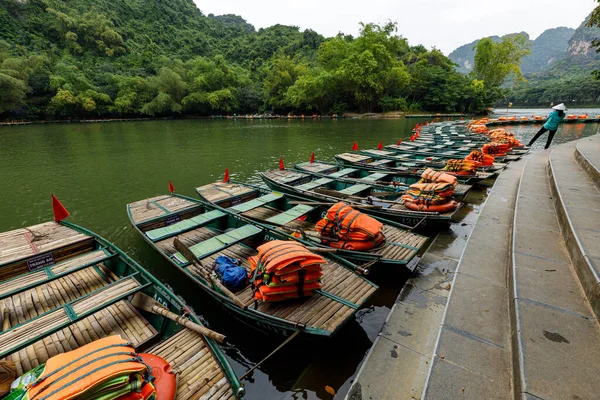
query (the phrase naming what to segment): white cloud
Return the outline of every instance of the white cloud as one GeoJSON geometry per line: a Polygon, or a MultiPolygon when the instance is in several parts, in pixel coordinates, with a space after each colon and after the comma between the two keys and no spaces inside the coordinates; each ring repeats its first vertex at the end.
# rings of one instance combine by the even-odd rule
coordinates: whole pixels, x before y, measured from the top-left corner
{"type": "Polygon", "coordinates": [[[409,40],[412,45],[422,44],[430,48],[435,46],[447,54],[459,46],[485,36],[496,35],[525,31],[533,38],[539,36],[544,30],[560,26],[577,27],[598,3],[594,0],[504,0],[500,1],[464,0],[344,0],[304,0],[300,1],[248,0],[203,1],[194,0],[204,14],[239,14],[258,29],[278,24],[299,26],[302,30],[310,28],[326,36],[333,36],[339,32],[356,35],[359,29],[359,22],[372,22],[383,23],[389,20],[397,22],[400,34],[409,40]]]}

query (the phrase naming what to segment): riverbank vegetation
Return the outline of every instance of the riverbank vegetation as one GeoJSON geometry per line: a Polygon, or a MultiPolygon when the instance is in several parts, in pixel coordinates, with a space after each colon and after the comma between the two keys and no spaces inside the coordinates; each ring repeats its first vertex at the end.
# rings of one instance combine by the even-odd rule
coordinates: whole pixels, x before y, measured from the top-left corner
{"type": "Polygon", "coordinates": [[[493,104],[501,90],[497,84],[511,75],[519,78],[518,63],[524,51],[517,39],[498,44],[482,41],[474,74],[465,75],[455,71],[455,65],[438,50],[409,44],[408,40],[398,35],[396,24],[362,24],[358,38],[342,34],[328,39],[311,30],[300,31],[297,27],[278,25],[258,30],[236,15],[204,16],[191,0],[176,0],[149,2],[134,0],[52,0],[4,0],[0,5],[0,117],[6,119],[40,119],[202,115],[265,112],[327,113],[390,111],[480,112],[493,104]],[[505,54],[510,56],[508,60],[500,61],[505,54]]]}

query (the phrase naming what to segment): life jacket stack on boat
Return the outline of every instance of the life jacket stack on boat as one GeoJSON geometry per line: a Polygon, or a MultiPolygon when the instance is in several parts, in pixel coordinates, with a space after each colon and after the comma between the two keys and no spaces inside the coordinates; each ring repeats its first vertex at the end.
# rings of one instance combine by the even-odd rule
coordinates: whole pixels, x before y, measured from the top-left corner
{"type": "Polygon", "coordinates": [[[452,211],[457,207],[458,203],[453,199],[454,191],[454,185],[451,183],[417,183],[410,186],[408,192],[401,197],[405,206],[410,209],[416,211],[422,211],[439,212],[443,213],[452,211]]]}
{"type": "MultiPolygon", "coordinates": [[[[154,400],[159,398],[155,386],[162,385],[165,390],[161,392],[160,400],[174,400],[176,388],[175,375],[169,372],[170,366],[162,359],[153,355],[136,354],[133,345],[120,337],[115,335],[94,341],[77,349],[51,357],[47,362],[26,373],[14,382],[5,400],[45,399],[50,400],[79,399],[132,400],[154,400]],[[160,359],[167,367],[152,374],[152,366],[147,363],[144,356],[149,356],[148,360],[160,359]]],[[[158,365],[153,360],[150,364],[158,365]]]]}
{"type": "Polygon", "coordinates": [[[443,170],[454,175],[460,176],[471,175],[476,174],[477,170],[480,165],[480,163],[476,161],[468,160],[452,159],[447,161],[446,165],[443,170]]]}
{"type": "Polygon", "coordinates": [[[473,150],[470,154],[466,156],[464,160],[479,163],[480,166],[492,166],[495,160],[495,158],[489,154],[485,154],[478,150],[473,150]]]}
{"type": "Polygon", "coordinates": [[[443,183],[452,184],[455,188],[458,183],[456,176],[451,175],[443,171],[436,171],[430,168],[428,168],[422,173],[420,183],[443,183]]]}
{"type": "Polygon", "coordinates": [[[484,145],[483,145],[481,149],[482,153],[494,156],[506,156],[506,153],[509,149],[509,145],[505,143],[503,143],[491,142],[484,145]]]}
{"type": "Polygon", "coordinates": [[[293,241],[274,240],[257,247],[258,254],[249,258],[249,262],[252,270],[252,283],[254,291],[254,299],[266,302],[274,302],[309,297],[317,290],[321,288],[322,266],[327,261],[320,256],[311,252],[303,244],[293,241]]]}
{"type": "Polygon", "coordinates": [[[329,209],[326,214],[316,225],[315,229],[321,236],[322,242],[330,247],[348,250],[361,251],[369,250],[378,246],[386,239],[383,233],[383,224],[375,219],[365,214],[360,212],[343,202],[338,202],[329,209]]]}
{"type": "Polygon", "coordinates": [[[489,136],[492,141],[498,143],[503,143],[508,145],[510,149],[517,147],[523,147],[523,144],[517,139],[515,137],[513,133],[509,132],[502,128],[501,128],[490,131],[489,136]]]}

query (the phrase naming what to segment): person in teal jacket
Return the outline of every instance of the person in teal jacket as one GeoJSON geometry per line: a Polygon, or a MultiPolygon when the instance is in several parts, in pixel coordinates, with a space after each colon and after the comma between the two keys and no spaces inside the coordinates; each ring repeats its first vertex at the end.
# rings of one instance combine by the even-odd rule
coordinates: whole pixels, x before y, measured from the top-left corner
{"type": "Polygon", "coordinates": [[[549,131],[548,138],[544,149],[548,149],[558,128],[560,122],[563,121],[566,116],[565,112],[567,109],[563,102],[558,105],[553,107],[553,111],[548,115],[548,119],[540,130],[529,142],[528,146],[530,146],[545,132],[549,131]]]}

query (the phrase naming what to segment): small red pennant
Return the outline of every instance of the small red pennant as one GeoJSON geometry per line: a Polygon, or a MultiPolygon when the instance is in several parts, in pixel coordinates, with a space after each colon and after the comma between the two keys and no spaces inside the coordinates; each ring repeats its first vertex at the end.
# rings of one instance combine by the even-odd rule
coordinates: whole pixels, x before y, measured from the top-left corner
{"type": "Polygon", "coordinates": [[[313,151],[312,153],[309,161],[310,163],[314,163],[315,159],[315,155],[313,151]]]}
{"type": "Polygon", "coordinates": [[[223,181],[221,182],[226,183],[228,183],[230,179],[229,170],[230,169],[226,168],[223,181]]]}
{"type": "Polygon", "coordinates": [[[69,216],[69,212],[55,196],[56,195],[52,194],[52,205],[54,216],[54,221],[59,222],[63,220],[69,216]]]}
{"type": "Polygon", "coordinates": [[[377,149],[380,150],[384,149],[383,148],[382,142],[379,142],[377,149]]]}
{"type": "Polygon", "coordinates": [[[284,170],[285,168],[284,163],[282,158],[280,158],[279,163],[279,168],[280,170],[284,170]]]}
{"type": "Polygon", "coordinates": [[[397,145],[401,145],[402,143],[402,139],[399,139],[397,143],[397,145]]]}
{"type": "Polygon", "coordinates": [[[358,151],[359,149],[357,142],[355,141],[352,147],[353,152],[354,151],[358,151]]]}
{"type": "Polygon", "coordinates": [[[171,181],[169,181],[168,184],[169,189],[170,193],[172,193],[173,194],[175,190],[174,191],[174,187],[171,181]]]}

